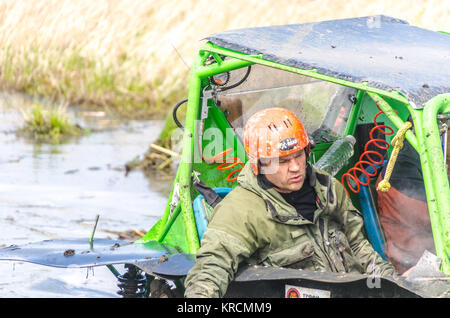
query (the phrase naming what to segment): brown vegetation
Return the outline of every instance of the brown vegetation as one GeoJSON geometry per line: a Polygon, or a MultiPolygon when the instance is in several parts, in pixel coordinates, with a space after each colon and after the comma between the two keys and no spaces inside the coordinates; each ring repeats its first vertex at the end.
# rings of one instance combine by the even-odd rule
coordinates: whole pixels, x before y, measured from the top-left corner
{"type": "Polygon", "coordinates": [[[443,0],[414,1],[324,0],[281,0],[277,1],[263,0],[177,0],[127,1],[123,0],[97,1],[81,0],[77,1],[61,0],[56,1],[31,0],[27,1],[0,1],[0,60],[1,68],[0,83],[3,88],[9,88],[70,103],[82,103],[114,109],[126,117],[140,118],[165,114],[169,105],[186,96],[188,72],[194,54],[201,44],[200,40],[209,34],[230,29],[259,26],[309,22],[332,19],[379,14],[384,14],[404,19],[415,25],[435,30],[450,30],[450,2],[443,0]]]}

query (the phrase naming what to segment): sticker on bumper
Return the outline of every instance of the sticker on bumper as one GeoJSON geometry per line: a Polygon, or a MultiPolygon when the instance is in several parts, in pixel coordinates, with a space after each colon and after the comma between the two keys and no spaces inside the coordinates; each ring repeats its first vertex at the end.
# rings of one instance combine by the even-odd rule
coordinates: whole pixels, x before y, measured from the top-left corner
{"type": "Polygon", "coordinates": [[[286,285],[285,286],[285,298],[330,298],[331,294],[330,291],[324,290],[307,288],[298,286],[286,285]]]}

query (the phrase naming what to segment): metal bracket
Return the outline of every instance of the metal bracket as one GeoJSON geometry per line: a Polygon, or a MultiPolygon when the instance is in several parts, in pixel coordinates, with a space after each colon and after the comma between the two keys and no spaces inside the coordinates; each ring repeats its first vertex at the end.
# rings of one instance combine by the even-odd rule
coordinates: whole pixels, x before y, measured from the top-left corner
{"type": "Polygon", "coordinates": [[[215,97],[216,93],[215,89],[210,86],[206,86],[203,90],[202,102],[201,113],[201,119],[202,121],[208,117],[208,113],[210,106],[208,106],[208,101],[209,99],[213,99],[215,97]]]}

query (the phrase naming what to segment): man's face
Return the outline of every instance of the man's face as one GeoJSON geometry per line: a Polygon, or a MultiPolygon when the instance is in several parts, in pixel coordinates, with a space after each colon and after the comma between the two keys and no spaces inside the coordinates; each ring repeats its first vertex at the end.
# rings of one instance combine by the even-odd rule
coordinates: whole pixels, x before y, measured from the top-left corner
{"type": "Polygon", "coordinates": [[[303,185],[306,175],[306,155],[304,150],[300,150],[285,157],[261,160],[261,168],[262,172],[269,181],[276,186],[276,191],[283,193],[288,193],[299,190],[303,185]]]}

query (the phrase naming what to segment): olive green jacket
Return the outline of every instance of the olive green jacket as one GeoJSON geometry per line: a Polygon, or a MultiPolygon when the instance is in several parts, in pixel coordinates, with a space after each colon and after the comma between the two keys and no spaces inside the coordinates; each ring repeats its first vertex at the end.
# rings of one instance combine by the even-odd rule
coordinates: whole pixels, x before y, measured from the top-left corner
{"type": "Polygon", "coordinates": [[[260,187],[248,163],[239,175],[238,181],[239,185],[228,194],[215,208],[211,220],[201,242],[201,246],[196,255],[196,264],[190,271],[185,281],[185,297],[223,297],[241,262],[256,264],[313,270],[317,271],[322,270],[336,272],[354,272],[371,274],[384,275],[394,274],[395,270],[391,264],[383,260],[374,250],[363,234],[363,219],[361,213],[354,208],[343,187],[337,180],[324,172],[313,169],[309,179],[321,202],[316,202],[317,208],[312,222],[300,217],[293,206],[287,203],[277,191],[272,188],[267,190],[260,187]]]}

